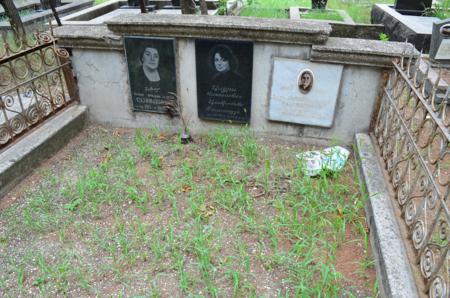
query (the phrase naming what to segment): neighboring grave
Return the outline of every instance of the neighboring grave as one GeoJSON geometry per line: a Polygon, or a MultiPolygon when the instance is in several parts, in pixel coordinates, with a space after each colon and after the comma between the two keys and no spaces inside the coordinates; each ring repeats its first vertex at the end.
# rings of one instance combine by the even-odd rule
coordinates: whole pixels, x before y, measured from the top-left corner
{"type": "Polygon", "coordinates": [[[253,43],[249,42],[206,40],[196,40],[196,62],[197,84],[198,116],[203,119],[242,123],[249,123],[250,119],[251,105],[252,74],[253,60],[253,43]]]}
{"type": "Polygon", "coordinates": [[[432,4],[432,0],[397,0],[394,7],[397,11],[403,14],[420,15],[422,15],[425,10],[430,9],[432,4]]]}
{"type": "Polygon", "coordinates": [[[439,23],[440,19],[433,17],[429,17],[413,15],[405,15],[400,13],[390,6],[386,4],[375,4],[372,9],[371,15],[372,23],[385,25],[385,32],[389,37],[391,41],[403,41],[407,40],[415,46],[419,50],[423,50],[424,53],[428,53],[430,48],[430,44],[433,25],[434,21],[439,23]]]}
{"type": "Polygon", "coordinates": [[[324,127],[332,127],[341,80],[343,68],[342,65],[322,63],[317,63],[301,60],[282,58],[274,58],[270,96],[269,120],[324,127]]]}
{"type": "Polygon", "coordinates": [[[165,38],[129,37],[124,37],[124,43],[127,61],[131,93],[133,111],[140,112],[146,112],[167,113],[167,105],[176,100],[176,83],[175,54],[174,39],[165,38]]]}
{"type": "Polygon", "coordinates": [[[442,21],[434,23],[433,26],[433,30],[430,49],[430,57],[432,61],[444,65],[442,66],[450,67],[450,18],[442,21]]]}
{"type": "MultiPolygon", "coordinates": [[[[123,5],[119,7],[122,9],[139,9],[140,12],[140,0],[128,0],[127,3],[129,5],[123,5]]],[[[156,5],[149,5],[149,0],[143,0],[144,4],[145,8],[146,6],[147,12],[155,11],[154,10],[156,9],[156,5]]]]}

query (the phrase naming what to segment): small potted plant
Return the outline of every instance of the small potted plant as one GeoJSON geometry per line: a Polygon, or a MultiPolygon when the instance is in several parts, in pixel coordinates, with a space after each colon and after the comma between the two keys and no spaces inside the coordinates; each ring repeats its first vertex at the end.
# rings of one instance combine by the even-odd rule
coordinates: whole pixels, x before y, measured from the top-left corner
{"type": "Polygon", "coordinates": [[[326,9],[327,1],[329,0],[312,0],[312,9],[326,9]]]}

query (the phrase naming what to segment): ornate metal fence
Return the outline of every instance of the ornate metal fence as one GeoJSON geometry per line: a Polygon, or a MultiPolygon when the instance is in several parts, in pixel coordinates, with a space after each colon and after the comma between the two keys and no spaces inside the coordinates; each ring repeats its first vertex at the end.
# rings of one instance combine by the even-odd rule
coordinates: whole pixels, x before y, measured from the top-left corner
{"type": "Polygon", "coordinates": [[[66,50],[57,47],[55,39],[48,33],[40,32],[19,37],[13,34],[3,34],[0,38],[0,148],[5,146],[18,136],[26,131],[31,127],[39,123],[74,100],[78,100],[76,85],[70,66],[69,54],[66,50]]]}
{"type": "Polygon", "coordinates": [[[384,90],[384,95],[374,130],[374,134],[395,193],[396,203],[401,210],[402,220],[407,228],[409,244],[415,253],[412,266],[418,266],[418,278],[424,281],[426,294],[430,297],[450,297],[450,266],[449,242],[450,234],[449,192],[450,162],[449,139],[450,111],[449,89],[444,96],[438,96],[438,83],[431,86],[427,82],[428,70],[421,74],[418,66],[422,58],[416,59],[403,57],[394,63],[394,67],[384,90]]]}

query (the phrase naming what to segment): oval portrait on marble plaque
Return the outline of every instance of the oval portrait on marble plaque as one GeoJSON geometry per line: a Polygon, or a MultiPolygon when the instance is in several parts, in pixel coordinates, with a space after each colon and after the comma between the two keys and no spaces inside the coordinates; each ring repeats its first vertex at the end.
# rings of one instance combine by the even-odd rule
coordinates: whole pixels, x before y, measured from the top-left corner
{"type": "Polygon", "coordinates": [[[297,84],[298,82],[298,87],[301,92],[301,93],[306,94],[310,92],[313,86],[314,82],[314,75],[311,69],[303,69],[299,74],[297,84]]]}

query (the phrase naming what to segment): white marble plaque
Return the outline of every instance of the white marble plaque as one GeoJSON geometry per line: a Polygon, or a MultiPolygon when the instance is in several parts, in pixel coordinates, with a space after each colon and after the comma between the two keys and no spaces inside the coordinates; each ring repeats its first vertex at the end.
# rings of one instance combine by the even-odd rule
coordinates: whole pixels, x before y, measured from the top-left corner
{"type": "Polygon", "coordinates": [[[319,63],[315,63],[302,60],[282,58],[274,58],[272,76],[272,82],[270,94],[269,120],[325,127],[332,127],[343,69],[342,65],[319,63]]]}
{"type": "Polygon", "coordinates": [[[450,39],[443,39],[436,54],[435,59],[440,60],[450,60],[450,39]]]}

